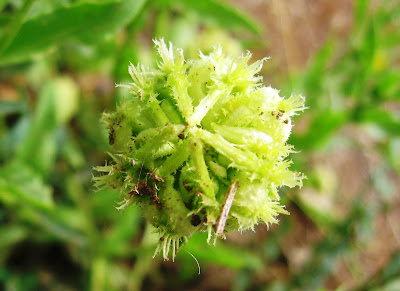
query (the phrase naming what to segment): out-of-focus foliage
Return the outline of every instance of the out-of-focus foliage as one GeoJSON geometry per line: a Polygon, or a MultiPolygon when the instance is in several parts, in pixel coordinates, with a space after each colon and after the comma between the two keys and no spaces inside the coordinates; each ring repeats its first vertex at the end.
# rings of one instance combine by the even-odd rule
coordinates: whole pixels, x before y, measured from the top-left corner
{"type": "MultiPolygon", "coordinates": [[[[346,39],[330,38],[301,73],[280,80],[281,94],[296,92],[306,96],[307,111],[289,141],[301,152],[295,156],[294,169],[305,173],[309,177],[303,190],[282,193],[292,215],[281,219],[281,224],[259,238],[248,232],[243,236],[255,238],[249,241],[232,236],[215,247],[204,244],[205,238],[196,234],[179,253],[174,263],[151,258],[155,245],[153,231],[146,226],[139,209],[132,207],[120,213],[115,209],[117,192],[110,190],[95,191],[92,182],[92,166],[104,163],[109,139],[99,121],[101,112],[115,108],[116,103],[128,94],[123,90],[113,90],[114,83],[129,83],[128,62],[153,64],[151,38],[162,37],[184,48],[188,57],[219,42],[233,55],[245,48],[260,47],[269,40],[259,41],[261,29],[259,24],[230,5],[214,0],[193,1],[99,0],[1,0],[0,8],[0,290],[138,290],[143,287],[156,289],[187,290],[194,286],[208,287],[204,282],[232,273],[235,279],[223,281],[225,289],[244,290],[314,290],[341,286],[362,290],[397,290],[399,285],[399,240],[373,273],[364,273],[359,269],[363,264],[361,249],[379,241],[375,234],[382,225],[390,224],[389,216],[396,216],[395,208],[399,206],[400,102],[400,2],[386,0],[373,7],[368,0],[355,1],[353,29],[346,39]],[[371,155],[375,157],[373,163],[365,162],[365,172],[355,166],[351,179],[361,181],[357,191],[339,185],[338,170],[330,157],[338,150],[349,151],[366,162],[371,155]],[[300,264],[295,259],[302,249],[297,248],[298,230],[317,234],[300,264]],[[198,275],[198,268],[190,253],[198,259],[203,273],[198,275]],[[347,282],[338,270],[347,270],[347,282]]],[[[389,248],[389,239],[381,243],[380,253],[389,248]]],[[[397,224],[392,227],[394,236],[399,234],[397,224]]],[[[257,233],[265,233],[260,226],[257,233]]]]}

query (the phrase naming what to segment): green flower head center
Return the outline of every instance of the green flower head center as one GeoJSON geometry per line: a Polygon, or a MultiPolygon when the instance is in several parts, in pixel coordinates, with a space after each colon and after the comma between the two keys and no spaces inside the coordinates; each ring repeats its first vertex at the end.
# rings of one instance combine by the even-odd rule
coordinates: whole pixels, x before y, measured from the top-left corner
{"type": "Polygon", "coordinates": [[[130,97],[122,101],[114,112],[104,114],[103,119],[109,131],[109,142],[113,150],[111,164],[94,168],[102,174],[94,178],[96,187],[118,187],[124,196],[120,210],[134,203],[142,208],[145,217],[158,231],[160,238],[156,253],[162,252],[165,259],[171,253],[173,258],[179,249],[194,232],[208,231],[210,240],[212,235],[224,237],[225,231],[253,229],[255,225],[261,222],[268,224],[278,222],[277,215],[288,213],[279,202],[278,188],[282,186],[296,187],[302,184],[302,174],[289,170],[291,161],[286,158],[294,149],[286,143],[292,128],[292,116],[304,109],[304,98],[298,95],[285,98],[280,97],[278,90],[262,85],[262,77],[257,75],[265,59],[249,64],[251,53],[238,57],[226,56],[218,46],[208,56],[201,53],[197,59],[185,60],[182,50],[167,46],[162,39],[155,42],[160,58],[155,69],[131,65],[128,70],[134,82],[120,86],[130,89],[130,97]]]}

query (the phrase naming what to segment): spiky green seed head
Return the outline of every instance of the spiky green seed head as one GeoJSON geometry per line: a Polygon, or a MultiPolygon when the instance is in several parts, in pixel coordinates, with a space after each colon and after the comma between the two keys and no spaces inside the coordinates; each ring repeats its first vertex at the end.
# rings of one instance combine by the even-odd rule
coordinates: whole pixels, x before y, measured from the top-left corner
{"type": "Polygon", "coordinates": [[[224,237],[226,231],[253,229],[260,221],[268,225],[278,222],[277,215],[288,213],[279,202],[278,189],[283,186],[293,187],[302,185],[303,175],[289,169],[291,162],[288,157],[294,148],[286,143],[292,128],[292,117],[299,111],[304,111],[304,97],[298,95],[283,99],[277,90],[262,84],[262,77],[258,75],[265,59],[249,64],[251,53],[238,57],[226,56],[218,46],[208,55],[200,53],[197,59],[185,60],[182,49],[173,49],[172,43],[167,46],[162,39],[154,41],[160,57],[155,69],[132,65],[128,67],[133,83],[118,86],[130,89],[130,97],[122,101],[114,112],[104,113],[103,120],[109,131],[109,142],[112,147],[112,162],[94,169],[101,174],[94,178],[97,188],[110,187],[119,189],[124,196],[118,209],[123,209],[132,204],[139,205],[145,217],[158,231],[160,239],[155,253],[161,252],[166,260],[170,254],[174,258],[179,248],[196,232],[208,231],[210,240],[212,235],[224,237]]]}

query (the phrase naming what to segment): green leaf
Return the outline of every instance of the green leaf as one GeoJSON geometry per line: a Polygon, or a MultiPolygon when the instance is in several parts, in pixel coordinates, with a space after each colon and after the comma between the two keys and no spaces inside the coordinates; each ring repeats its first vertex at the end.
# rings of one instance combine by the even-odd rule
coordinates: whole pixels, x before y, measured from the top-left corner
{"type": "Polygon", "coordinates": [[[18,112],[22,112],[26,110],[26,103],[22,102],[1,101],[0,101],[0,115],[3,115],[10,114],[18,112]]]}
{"type": "MultiPolygon", "coordinates": [[[[304,94],[307,96],[319,96],[323,94],[324,90],[324,81],[327,77],[327,69],[326,69],[335,49],[332,43],[328,42],[318,51],[313,60],[311,64],[305,74],[303,81],[304,94]]],[[[319,102],[320,98],[310,98],[306,101],[312,109],[316,106],[313,106],[319,102]]]]}
{"type": "MultiPolygon", "coordinates": [[[[299,207],[319,228],[323,229],[327,229],[332,228],[339,222],[339,218],[335,216],[334,209],[332,208],[322,207],[318,204],[323,201],[320,195],[325,195],[321,193],[314,193],[310,194],[306,193],[308,195],[298,195],[295,200],[296,203],[299,207]]],[[[328,200],[329,198],[324,197],[328,200]]]]}
{"type": "Polygon", "coordinates": [[[342,126],[348,119],[347,113],[345,112],[319,111],[313,118],[309,126],[307,134],[301,135],[293,134],[290,138],[289,143],[293,144],[296,148],[304,150],[308,150],[317,148],[323,144],[328,139],[333,136],[334,132],[342,126]]]}
{"type": "Polygon", "coordinates": [[[49,81],[45,84],[40,94],[40,99],[34,114],[32,122],[27,135],[21,144],[17,151],[17,157],[37,170],[44,174],[48,173],[52,168],[54,164],[57,151],[57,142],[56,129],[67,122],[74,115],[78,108],[78,91],[77,86],[70,78],[60,78],[49,81]]]}
{"type": "Polygon", "coordinates": [[[367,108],[362,111],[359,116],[360,122],[370,123],[375,124],[379,126],[384,130],[389,133],[398,136],[400,133],[400,120],[396,119],[391,113],[378,108],[367,108]]]}
{"type": "Polygon", "coordinates": [[[107,234],[103,242],[102,247],[105,253],[114,255],[118,255],[122,256],[126,255],[126,251],[132,248],[132,244],[131,240],[136,236],[139,230],[141,219],[140,213],[136,207],[122,213],[117,217],[113,227],[107,234]]]}
{"type": "Polygon", "coordinates": [[[22,163],[14,162],[0,169],[0,200],[5,204],[10,206],[29,205],[36,208],[45,209],[53,208],[52,192],[50,187],[44,184],[40,177],[32,170],[22,163]]]}
{"type": "Polygon", "coordinates": [[[68,136],[66,139],[64,144],[61,150],[63,155],[65,159],[72,167],[76,169],[85,165],[85,158],[83,153],[76,142],[72,137],[68,136]]]}
{"type": "MultiPolygon", "coordinates": [[[[388,4],[390,5],[380,5],[379,9],[375,15],[374,13],[374,18],[376,22],[377,26],[377,28],[381,28],[386,25],[387,25],[396,21],[400,15],[400,6],[398,5],[392,5],[388,4]]],[[[390,1],[385,1],[388,2],[390,1]]]]}
{"type": "Polygon", "coordinates": [[[355,26],[355,30],[359,29],[363,24],[366,18],[368,11],[369,4],[369,0],[359,0],[357,1],[356,1],[354,9],[355,26]]]}
{"type": "Polygon", "coordinates": [[[372,63],[375,54],[376,44],[376,34],[374,24],[375,23],[371,20],[366,30],[363,40],[361,44],[361,48],[360,54],[361,60],[364,64],[364,69],[369,69],[372,63]]]}
{"type": "Polygon", "coordinates": [[[25,22],[14,39],[4,52],[0,57],[0,65],[15,63],[27,60],[37,53],[42,52],[59,43],[68,40],[75,40],[87,43],[92,43],[105,36],[114,32],[125,25],[134,18],[144,4],[146,0],[127,0],[123,1],[114,1],[102,3],[82,3],[74,5],[62,7],[48,14],[40,15],[25,22]]]}
{"type": "Polygon", "coordinates": [[[239,248],[237,248],[224,244],[220,241],[218,241],[216,246],[210,245],[204,242],[207,240],[207,236],[203,233],[204,234],[196,234],[192,236],[188,243],[184,246],[183,250],[187,250],[188,251],[201,262],[205,262],[214,263],[219,265],[228,267],[233,269],[237,269],[248,268],[254,270],[259,270],[263,265],[262,259],[257,255],[239,248]]]}
{"type": "Polygon", "coordinates": [[[18,11],[11,19],[11,20],[6,29],[6,34],[1,38],[0,47],[0,55],[2,55],[4,51],[10,44],[13,40],[17,34],[22,24],[27,13],[31,7],[34,1],[32,0],[27,0],[25,1],[24,1],[23,5],[18,11]]]}
{"type": "Polygon", "coordinates": [[[3,8],[4,8],[8,1],[9,0],[0,0],[0,12],[2,12],[3,8]]]}
{"type": "Polygon", "coordinates": [[[28,231],[24,226],[20,225],[3,225],[5,226],[0,226],[0,233],[2,234],[0,237],[0,264],[2,265],[3,261],[8,254],[8,253],[13,246],[27,237],[28,233],[28,231]]]}
{"type": "Polygon", "coordinates": [[[395,99],[400,100],[400,70],[389,70],[387,69],[375,75],[374,77],[377,84],[376,87],[377,91],[377,95],[381,97],[382,98],[390,100],[391,99],[395,99]]]}
{"type": "Polygon", "coordinates": [[[394,170],[395,169],[399,174],[400,172],[400,161],[398,158],[398,154],[400,151],[400,138],[396,137],[389,140],[388,144],[385,145],[383,149],[384,154],[386,155],[386,159],[394,170]]]}
{"type": "Polygon", "coordinates": [[[82,212],[80,212],[73,208],[62,207],[58,205],[49,211],[26,211],[20,214],[23,219],[31,224],[36,226],[40,229],[43,236],[48,239],[52,239],[57,238],[67,242],[81,246],[88,244],[88,237],[84,235],[85,222],[86,222],[82,212]]]}
{"type": "Polygon", "coordinates": [[[12,20],[12,16],[3,14],[0,14],[0,38],[4,36],[3,35],[6,31],[8,26],[12,20]]]}
{"type": "Polygon", "coordinates": [[[230,29],[244,28],[254,33],[258,34],[260,33],[260,29],[259,25],[233,7],[227,5],[223,3],[218,1],[208,0],[197,1],[187,0],[182,0],[182,3],[186,9],[195,11],[201,18],[203,20],[212,21],[210,22],[216,23],[225,28],[230,29]]]}

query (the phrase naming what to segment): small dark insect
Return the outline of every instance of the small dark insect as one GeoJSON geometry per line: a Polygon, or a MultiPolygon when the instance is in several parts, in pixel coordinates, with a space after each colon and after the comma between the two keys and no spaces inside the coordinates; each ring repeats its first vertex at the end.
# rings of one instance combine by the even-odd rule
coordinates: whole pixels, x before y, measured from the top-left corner
{"type": "Polygon", "coordinates": [[[112,145],[114,144],[115,140],[115,132],[113,128],[110,130],[109,137],[109,144],[112,145]]]}
{"type": "Polygon", "coordinates": [[[201,219],[199,215],[193,214],[191,218],[191,224],[196,227],[197,226],[200,224],[201,224],[201,219]]]}
{"type": "Polygon", "coordinates": [[[115,143],[115,126],[119,126],[120,123],[124,117],[123,113],[118,119],[114,120],[114,121],[110,127],[109,140],[109,144],[112,145],[115,143]]]}
{"type": "Polygon", "coordinates": [[[178,139],[179,137],[182,141],[185,137],[186,136],[182,133],[181,133],[178,135],[178,139]]]}
{"type": "Polygon", "coordinates": [[[273,116],[275,116],[276,113],[274,112],[276,111],[272,111],[271,114],[273,116]]]}
{"type": "Polygon", "coordinates": [[[289,123],[289,120],[287,119],[283,121],[286,125],[287,124],[289,123]]]}

